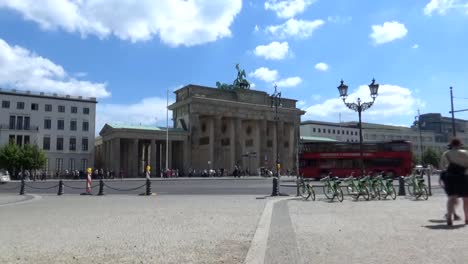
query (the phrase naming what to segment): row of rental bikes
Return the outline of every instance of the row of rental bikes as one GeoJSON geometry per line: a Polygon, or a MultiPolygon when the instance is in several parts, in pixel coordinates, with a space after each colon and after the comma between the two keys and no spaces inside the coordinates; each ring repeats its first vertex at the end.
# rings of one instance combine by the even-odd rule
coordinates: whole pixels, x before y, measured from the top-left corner
{"type": "MultiPolygon", "coordinates": [[[[322,187],[325,197],[332,201],[336,199],[341,203],[344,199],[343,187],[346,190],[347,194],[355,200],[359,200],[361,198],[365,200],[378,199],[377,200],[390,198],[395,200],[397,195],[393,182],[394,182],[394,177],[385,177],[383,172],[379,175],[375,176],[366,175],[368,176],[358,177],[350,176],[346,178],[333,177],[329,175],[319,180],[323,182],[323,186],[314,186],[303,177],[299,177],[297,184],[300,196],[305,200],[311,199],[315,202],[316,196],[315,188],[322,187]]],[[[414,173],[404,178],[404,182],[410,196],[412,196],[417,199],[422,199],[427,200],[429,195],[427,186],[424,181],[423,176],[417,173],[414,173]]]]}

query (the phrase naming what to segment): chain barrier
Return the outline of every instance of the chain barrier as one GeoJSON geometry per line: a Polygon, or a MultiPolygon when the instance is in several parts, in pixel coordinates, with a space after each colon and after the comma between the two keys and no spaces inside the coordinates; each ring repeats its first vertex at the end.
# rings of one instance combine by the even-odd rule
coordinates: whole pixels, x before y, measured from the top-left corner
{"type": "Polygon", "coordinates": [[[104,182],[104,186],[105,186],[110,189],[117,191],[132,191],[137,190],[141,188],[146,186],[146,183],[138,187],[126,189],[122,189],[116,188],[110,186],[104,182]]]}
{"type": "Polygon", "coordinates": [[[46,190],[55,188],[59,186],[59,184],[49,187],[35,187],[25,183],[25,187],[26,186],[33,189],[46,190]]]}
{"type": "Polygon", "coordinates": [[[86,189],[83,187],[76,187],[65,184],[65,183],[64,181],[63,185],[68,188],[72,189],[81,190],[86,189]]]}
{"type": "Polygon", "coordinates": [[[20,188],[20,185],[16,186],[12,187],[14,188],[0,188],[0,191],[7,190],[14,190],[20,188]]]}

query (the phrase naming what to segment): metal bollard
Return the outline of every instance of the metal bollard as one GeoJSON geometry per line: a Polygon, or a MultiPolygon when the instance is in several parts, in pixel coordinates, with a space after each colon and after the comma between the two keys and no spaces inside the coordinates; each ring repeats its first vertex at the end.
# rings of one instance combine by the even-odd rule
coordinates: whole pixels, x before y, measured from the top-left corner
{"type": "Polygon", "coordinates": [[[277,177],[273,177],[273,187],[271,196],[279,196],[279,190],[278,179],[277,177]]]}
{"type": "Polygon", "coordinates": [[[103,179],[100,179],[99,186],[99,190],[98,195],[100,196],[104,195],[104,183],[103,179]]]}
{"type": "Polygon", "coordinates": [[[432,173],[430,172],[427,173],[428,185],[428,189],[429,195],[433,196],[432,195],[432,191],[431,180],[432,173]]]}
{"type": "Polygon", "coordinates": [[[20,191],[19,195],[24,195],[25,193],[25,183],[23,178],[21,181],[20,191]]]}
{"type": "Polygon", "coordinates": [[[63,182],[61,179],[59,182],[59,186],[57,195],[63,195],[64,191],[63,193],[63,182]]]}
{"type": "Polygon", "coordinates": [[[399,188],[398,195],[400,196],[404,196],[406,195],[405,190],[405,185],[404,178],[405,177],[401,176],[399,178],[399,188]]]}
{"type": "Polygon", "coordinates": [[[299,176],[297,176],[296,179],[296,187],[297,185],[296,192],[296,196],[300,196],[299,189],[299,176]]]}
{"type": "Polygon", "coordinates": [[[151,188],[151,183],[150,179],[147,179],[146,184],[146,191],[145,195],[152,195],[151,188]]]}

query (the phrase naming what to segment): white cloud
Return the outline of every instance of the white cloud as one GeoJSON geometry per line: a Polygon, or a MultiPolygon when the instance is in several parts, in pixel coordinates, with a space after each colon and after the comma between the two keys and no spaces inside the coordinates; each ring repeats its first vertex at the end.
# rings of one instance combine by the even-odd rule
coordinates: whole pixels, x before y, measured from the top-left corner
{"type": "Polygon", "coordinates": [[[419,45],[417,44],[415,44],[411,47],[414,49],[420,48],[419,47],[419,45]]]}
{"type": "Polygon", "coordinates": [[[289,47],[288,42],[278,42],[274,41],[267,45],[260,45],[255,48],[254,53],[257,56],[264,57],[265,59],[278,60],[284,59],[288,54],[289,52],[289,47]]]}
{"type": "Polygon", "coordinates": [[[43,30],[52,30],[61,29],[69,32],[78,33],[83,37],[90,35],[95,35],[100,38],[105,38],[113,35],[124,40],[129,40],[133,42],[150,40],[157,36],[165,43],[171,46],[185,45],[190,46],[214,41],[218,39],[231,36],[230,27],[235,17],[241,10],[242,0],[226,0],[222,1],[204,0],[142,0],[134,1],[112,0],[42,0],[40,4],[35,0],[0,0],[0,8],[7,8],[17,11],[23,15],[24,19],[38,23],[43,30]]]}
{"type": "Polygon", "coordinates": [[[266,67],[262,67],[257,69],[248,75],[266,82],[272,82],[278,79],[279,74],[278,73],[276,70],[270,70],[270,69],[266,67]]]}
{"type": "MultiPolygon", "coordinates": [[[[113,123],[137,125],[153,125],[166,126],[166,103],[167,98],[155,97],[148,98],[144,98],[139,102],[128,104],[107,104],[103,103],[97,104],[96,125],[96,132],[100,131],[106,123],[113,123]]],[[[173,98],[169,98],[169,105],[175,102],[173,98]]],[[[172,111],[169,111],[169,118],[172,118],[172,111]]],[[[171,120],[169,120],[169,126],[173,126],[171,120]]]]}
{"type": "Polygon", "coordinates": [[[319,71],[327,71],[329,67],[326,63],[320,62],[321,63],[317,63],[315,66],[315,69],[319,71]]]}
{"type": "Polygon", "coordinates": [[[271,10],[275,12],[278,17],[283,18],[290,18],[305,11],[306,8],[314,2],[316,1],[314,0],[267,0],[264,5],[266,11],[267,10],[271,10]]]}
{"type": "Polygon", "coordinates": [[[306,105],[306,102],[302,100],[300,100],[295,104],[299,107],[301,107],[306,105]]]}
{"type": "Polygon", "coordinates": [[[64,70],[62,66],[58,65],[46,58],[40,56],[20,46],[11,46],[1,38],[0,40],[0,86],[7,88],[22,90],[28,90],[32,91],[54,93],[68,95],[98,97],[105,97],[110,95],[110,92],[106,90],[106,84],[80,80],[71,76],[64,70]]]}
{"type": "Polygon", "coordinates": [[[252,82],[250,82],[250,88],[253,89],[256,87],[256,84],[252,82]]]}
{"type": "Polygon", "coordinates": [[[298,85],[302,82],[302,79],[299,77],[291,77],[283,79],[277,81],[276,84],[279,87],[287,88],[288,87],[294,87],[298,85]]]}
{"type": "Polygon", "coordinates": [[[312,99],[316,101],[320,100],[322,97],[321,95],[316,94],[312,96],[312,99]]]}
{"type": "Polygon", "coordinates": [[[284,23],[279,25],[269,26],[266,29],[267,32],[278,38],[286,38],[290,36],[301,38],[306,38],[311,36],[315,30],[322,26],[325,22],[319,19],[311,21],[303,20],[298,20],[291,18],[284,23]]]}
{"type": "Polygon", "coordinates": [[[370,36],[374,41],[375,44],[381,44],[393,41],[394,40],[402,38],[406,35],[408,31],[405,26],[405,25],[396,21],[392,21],[390,22],[386,22],[382,25],[373,25],[372,28],[372,32],[370,36]]]}
{"type": "Polygon", "coordinates": [[[424,10],[424,14],[430,16],[434,13],[438,13],[440,15],[446,15],[449,10],[454,9],[463,11],[468,14],[468,1],[464,0],[432,0],[425,6],[424,10]]]}
{"type": "MultiPolygon", "coordinates": [[[[385,84],[379,86],[379,94],[373,106],[365,112],[364,116],[366,116],[370,119],[379,120],[385,118],[403,116],[412,116],[414,113],[414,109],[424,106],[424,103],[415,97],[410,89],[395,85],[385,84]]],[[[309,107],[306,110],[305,118],[310,119],[329,120],[335,118],[340,113],[344,113],[344,116],[353,120],[357,120],[357,114],[346,107],[336,91],[338,97],[336,98],[329,99],[320,104],[316,104],[309,107]]],[[[358,89],[350,94],[347,99],[347,102],[356,102],[358,97],[365,101],[371,101],[369,89],[367,85],[361,85],[358,89]]]]}

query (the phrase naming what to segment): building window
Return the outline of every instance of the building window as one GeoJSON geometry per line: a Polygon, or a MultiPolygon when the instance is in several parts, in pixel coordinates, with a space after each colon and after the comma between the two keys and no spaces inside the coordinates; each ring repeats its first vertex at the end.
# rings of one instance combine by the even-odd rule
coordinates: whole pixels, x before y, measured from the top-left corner
{"type": "Polygon", "coordinates": [[[89,122],[87,121],[83,121],[82,126],[82,130],[85,131],[89,131],[89,122]]]}
{"type": "Polygon", "coordinates": [[[14,128],[15,130],[16,124],[15,126],[16,122],[16,117],[14,116],[10,116],[9,125],[9,129],[13,130],[14,128]]]}
{"type": "Polygon", "coordinates": [[[70,130],[72,131],[76,131],[77,129],[77,121],[75,120],[71,120],[70,123],[70,130]]]}
{"type": "Polygon", "coordinates": [[[64,130],[64,120],[57,120],[57,129],[60,130],[64,130]]]}
{"type": "Polygon", "coordinates": [[[16,144],[20,146],[22,145],[22,139],[23,139],[21,135],[17,135],[16,138],[16,144]]]}
{"type": "Polygon", "coordinates": [[[30,130],[30,118],[29,116],[25,116],[24,119],[24,130],[30,130]]]}
{"type": "Polygon", "coordinates": [[[2,103],[2,108],[10,108],[10,101],[3,100],[2,103]]]}
{"type": "Polygon", "coordinates": [[[83,171],[87,171],[86,170],[88,166],[88,160],[86,159],[81,159],[81,168],[83,171]]]}
{"type": "Polygon", "coordinates": [[[88,138],[82,138],[82,151],[88,151],[88,138]]]}
{"type": "Polygon", "coordinates": [[[75,170],[75,159],[71,158],[69,160],[69,169],[73,171],[75,170]]]}
{"type": "Polygon", "coordinates": [[[50,150],[50,137],[44,137],[43,140],[43,150],[50,150]]]}
{"type": "Polygon", "coordinates": [[[77,107],[76,106],[72,106],[71,109],[71,113],[77,113],[77,107]]]}
{"type": "Polygon", "coordinates": [[[83,114],[84,114],[88,115],[89,113],[89,108],[85,107],[84,109],[83,107],[83,114]]]}
{"type": "Polygon", "coordinates": [[[316,128],[313,128],[313,132],[316,132],[316,128]]]}
{"type": "Polygon", "coordinates": [[[63,169],[63,159],[61,158],[57,158],[56,161],[56,172],[61,172],[63,169]]]}
{"type": "Polygon", "coordinates": [[[329,129],[328,128],[328,133],[331,134],[331,130],[329,129]]]}
{"type": "Polygon", "coordinates": [[[17,116],[16,127],[17,130],[22,130],[23,128],[23,117],[21,116],[17,116]]]}
{"type": "Polygon", "coordinates": [[[58,137],[56,143],[56,150],[61,151],[63,151],[63,139],[62,137],[58,137]]]}
{"type": "Polygon", "coordinates": [[[45,119],[44,122],[44,129],[51,129],[51,119],[45,119]]]}
{"type": "Polygon", "coordinates": [[[29,135],[25,135],[24,138],[24,143],[25,145],[30,144],[30,136],[29,135]]]}
{"type": "Polygon", "coordinates": [[[72,151],[76,151],[76,138],[70,138],[69,141],[69,150],[72,151]]]}
{"type": "Polygon", "coordinates": [[[58,108],[58,112],[64,113],[65,111],[65,106],[61,105],[59,105],[58,108]]]}
{"type": "Polygon", "coordinates": [[[17,109],[24,109],[24,102],[17,102],[17,109]]]}
{"type": "Polygon", "coordinates": [[[38,111],[39,107],[40,106],[36,103],[32,103],[31,106],[31,110],[34,111],[38,111]]]}
{"type": "Polygon", "coordinates": [[[336,131],[333,129],[332,132],[334,135],[336,131]]]}
{"type": "Polygon", "coordinates": [[[318,130],[319,134],[321,131],[321,129],[319,127],[318,130]]]}
{"type": "Polygon", "coordinates": [[[9,142],[10,144],[14,144],[15,142],[15,135],[9,135],[9,142]]]}
{"type": "Polygon", "coordinates": [[[346,131],[346,135],[349,135],[349,131],[346,131]]]}
{"type": "Polygon", "coordinates": [[[45,111],[47,112],[51,112],[52,110],[52,105],[50,104],[46,104],[45,107],[45,111]]]}

